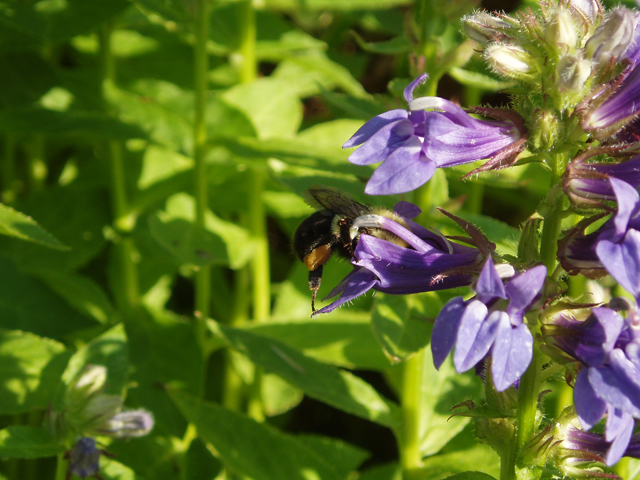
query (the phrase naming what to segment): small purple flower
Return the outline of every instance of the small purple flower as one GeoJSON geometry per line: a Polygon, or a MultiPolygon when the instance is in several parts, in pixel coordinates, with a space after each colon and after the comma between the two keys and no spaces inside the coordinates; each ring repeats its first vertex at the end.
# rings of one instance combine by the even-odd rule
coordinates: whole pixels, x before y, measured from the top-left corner
{"type": "Polygon", "coordinates": [[[640,297],[640,197],[636,189],[626,182],[611,176],[608,180],[618,203],[618,207],[614,216],[605,223],[596,231],[587,235],[580,234],[581,227],[576,229],[561,241],[561,246],[558,253],[561,262],[565,270],[572,272],[605,269],[619,284],[636,297],[640,297]]]}
{"type": "Polygon", "coordinates": [[[476,283],[476,298],[465,302],[461,297],[454,298],[446,304],[436,319],[433,331],[431,346],[435,365],[438,370],[455,345],[454,364],[458,372],[464,372],[475,366],[491,351],[492,360],[491,371],[496,390],[504,391],[516,382],[526,370],[532,358],[533,338],[523,319],[525,313],[542,289],[546,276],[546,269],[543,265],[535,267],[513,278],[504,285],[492,260],[488,258],[476,283]]]}
{"type": "Polygon", "coordinates": [[[582,126],[585,131],[592,132],[596,139],[606,139],[631,123],[637,116],[640,111],[640,68],[636,67],[640,59],[640,30],[638,26],[640,18],[637,12],[624,8],[619,8],[612,11],[607,21],[589,41],[586,46],[587,52],[592,44],[594,48],[594,59],[605,65],[611,61],[625,61],[627,66],[621,74],[607,85],[595,90],[591,96],[584,105],[577,109],[582,112],[582,126]],[[610,39],[603,42],[597,38],[598,32],[610,39]]]}
{"type": "Polygon", "coordinates": [[[96,447],[96,443],[94,439],[90,437],[82,437],[75,443],[73,447],[66,455],[69,462],[67,478],[71,478],[72,475],[82,478],[94,477],[99,479],[99,460],[102,452],[96,447]]]}
{"type": "Polygon", "coordinates": [[[474,272],[478,270],[482,260],[482,254],[478,249],[460,245],[450,242],[440,234],[432,232],[410,220],[420,212],[419,208],[407,202],[399,202],[395,208],[396,213],[404,218],[409,229],[405,228],[391,219],[380,215],[367,215],[356,218],[351,228],[357,231],[361,228],[375,229],[380,228],[392,233],[405,242],[408,246],[401,246],[371,235],[361,234],[351,262],[355,268],[330,293],[327,298],[331,298],[341,294],[339,299],[313,314],[327,313],[372,289],[383,292],[395,294],[405,294],[447,289],[471,284],[474,272]]]}
{"type": "Polygon", "coordinates": [[[606,465],[613,465],[623,456],[631,438],[635,424],[634,418],[640,418],[640,326],[637,308],[634,304],[629,311],[626,319],[610,308],[601,307],[592,309],[592,313],[586,321],[577,321],[562,315],[553,322],[558,329],[548,337],[548,343],[554,345],[584,365],[576,378],[574,389],[574,404],[580,423],[585,430],[589,430],[606,415],[605,440],[608,445],[605,458],[606,465]]]}
{"type": "Polygon", "coordinates": [[[610,182],[618,203],[616,215],[601,228],[595,248],[599,260],[613,278],[628,291],[637,297],[640,293],[640,197],[636,189],[624,181],[614,178],[610,178],[610,182]]]}
{"type": "Polygon", "coordinates": [[[518,142],[522,136],[524,127],[519,127],[511,120],[497,121],[478,120],[472,117],[461,108],[449,101],[436,97],[424,97],[413,99],[413,89],[427,78],[425,73],[405,87],[404,96],[409,105],[409,111],[401,109],[392,110],[371,119],[364,125],[344,144],[343,148],[361,146],[349,156],[349,161],[357,165],[369,165],[383,161],[366,185],[365,193],[379,195],[402,193],[414,190],[428,181],[438,167],[449,167],[488,158],[501,165],[519,152],[523,142],[518,142]]]}
{"type": "MultiPolygon", "coordinates": [[[[604,463],[604,457],[609,449],[610,444],[605,440],[605,435],[601,434],[583,431],[570,424],[564,427],[560,436],[561,440],[557,445],[556,456],[556,462],[558,467],[567,477],[574,478],[598,478],[621,479],[616,475],[603,472],[597,463],[604,463]]],[[[625,456],[631,456],[626,453],[625,456]]]]}
{"type": "Polygon", "coordinates": [[[599,205],[598,201],[611,201],[616,200],[615,194],[609,179],[611,177],[623,180],[636,188],[640,187],[640,155],[619,163],[585,163],[584,160],[600,153],[611,153],[611,149],[592,149],[582,154],[569,164],[564,179],[564,190],[575,203],[599,205]]]}

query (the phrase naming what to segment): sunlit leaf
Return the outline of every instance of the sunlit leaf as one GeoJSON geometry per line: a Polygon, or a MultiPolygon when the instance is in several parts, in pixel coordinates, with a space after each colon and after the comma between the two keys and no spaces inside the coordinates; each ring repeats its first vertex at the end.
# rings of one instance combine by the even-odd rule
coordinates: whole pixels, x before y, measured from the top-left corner
{"type": "Polygon", "coordinates": [[[45,230],[35,221],[31,218],[5,205],[0,204],[0,234],[10,236],[60,250],[68,250],[68,248],[45,230]]]}

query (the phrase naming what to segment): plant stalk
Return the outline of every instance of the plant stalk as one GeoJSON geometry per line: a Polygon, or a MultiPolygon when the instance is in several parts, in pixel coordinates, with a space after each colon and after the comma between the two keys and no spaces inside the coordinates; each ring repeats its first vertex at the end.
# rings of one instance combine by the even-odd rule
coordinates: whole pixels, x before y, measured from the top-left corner
{"type": "Polygon", "coordinates": [[[402,480],[411,480],[419,478],[422,465],[421,443],[422,439],[421,424],[424,416],[423,385],[425,362],[425,349],[422,349],[404,363],[402,382],[402,409],[403,421],[401,433],[401,438],[399,438],[401,467],[402,467],[402,480]]]}
{"type": "MultiPolygon", "coordinates": [[[[121,291],[119,297],[125,308],[134,308],[139,302],[139,288],[137,260],[139,256],[133,240],[130,235],[135,226],[136,220],[135,215],[131,213],[128,203],[126,189],[126,178],[124,164],[122,143],[114,140],[108,142],[108,158],[110,166],[110,197],[113,221],[113,227],[119,238],[115,246],[119,262],[121,291]]],[[[115,85],[115,77],[116,73],[114,57],[111,48],[111,37],[113,30],[113,25],[110,21],[101,30],[99,39],[103,86],[105,90],[115,85]]],[[[109,110],[105,100],[105,110],[109,110]]]]}
{"type": "MultiPolygon", "coordinates": [[[[209,0],[196,0],[195,5],[194,91],[195,113],[193,129],[194,139],[194,155],[195,167],[194,171],[195,222],[196,228],[205,230],[205,219],[208,203],[208,182],[205,158],[207,143],[206,114],[207,76],[209,65],[209,60],[206,46],[209,33],[209,0]]],[[[195,301],[197,337],[204,352],[206,340],[206,320],[210,314],[211,284],[211,269],[207,266],[201,266],[196,273],[195,290],[195,301]]]]}

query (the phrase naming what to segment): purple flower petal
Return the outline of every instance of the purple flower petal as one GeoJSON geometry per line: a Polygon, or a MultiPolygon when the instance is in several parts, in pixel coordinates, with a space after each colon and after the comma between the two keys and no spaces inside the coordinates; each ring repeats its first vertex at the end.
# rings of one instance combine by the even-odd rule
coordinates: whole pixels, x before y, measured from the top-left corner
{"type": "Polygon", "coordinates": [[[632,416],[625,412],[610,405],[607,410],[606,426],[605,433],[605,438],[607,442],[612,442],[625,428],[629,421],[632,421],[632,416]]]}
{"type": "Polygon", "coordinates": [[[513,328],[509,319],[508,315],[505,314],[501,317],[496,338],[492,350],[492,361],[491,365],[492,377],[497,391],[503,391],[507,389],[524,374],[531,361],[533,352],[533,338],[526,324],[522,324],[513,328]]]}
{"type": "Polygon", "coordinates": [[[597,424],[604,415],[607,409],[607,403],[598,396],[590,383],[589,374],[590,369],[584,368],[579,373],[575,381],[573,398],[576,411],[579,420],[584,430],[590,430],[596,424],[597,424]]]}
{"type": "Polygon", "coordinates": [[[365,268],[377,277],[378,281],[375,286],[376,290],[391,293],[413,293],[451,288],[457,286],[468,285],[471,281],[471,275],[455,275],[449,276],[437,283],[433,278],[448,270],[476,263],[478,253],[464,254],[448,254],[439,252],[425,253],[399,246],[381,239],[367,235],[361,235],[356,251],[356,258],[353,262],[356,266],[365,268]]]}
{"type": "Polygon", "coordinates": [[[626,233],[631,217],[638,212],[638,207],[640,198],[636,189],[626,182],[615,178],[610,178],[609,180],[616,197],[618,204],[617,212],[614,218],[614,222],[617,238],[620,239],[626,233]]]}
{"type": "Polygon", "coordinates": [[[395,150],[376,170],[365,187],[365,193],[375,195],[384,195],[401,193],[413,190],[427,182],[435,174],[436,164],[426,159],[422,154],[422,144],[418,138],[412,136],[402,147],[395,150]]]}
{"type": "Polygon", "coordinates": [[[417,86],[424,82],[429,77],[425,72],[410,83],[408,84],[403,93],[405,99],[409,104],[413,99],[413,92],[417,86]]]}
{"type": "Polygon", "coordinates": [[[406,146],[410,147],[413,146],[414,132],[413,124],[408,119],[404,119],[385,125],[376,132],[363,144],[349,156],[348,161],[357,165],[369,165],[383,161],[395,151],[406,146]]]}
{"type": "Polygon", "coordinates": [[[402,217],[406,219],[412,219],[418,216],[422,211],[418,206],[412,203],[404,201],[398,201],[394,207],[394,212],[402,217]]]}
{"type": "Polygon", "coordinates": [[[620,349],[614,349],[609,356],[610,365],[605,365],[597,367],[589,367],[588,371],[589,377],[589,381],[593,388],[597,396],[609,404],[621,409],[639,418],[640,415],[640,374],[633,364],[629,361],[620,349]]]}
{"type": "Polygon", "coordinates": [[[626,421],[623,428],[616,437],[614,441],[611,445],[606,455],[605,462],[607,466],[612,466],[620,460],[625,453],[631,439],[634,427],[634,423],[633,419],[629,414],[625,414],[626,421]]]}
{"type": "Polygon", "coordinates": [[[534,300],[539,293],[543,286],[546,278],[546,267],[541,265],[533,268],[510,280],[507,284],[505,288],[510,301],[507,311],[514,325],[522,323],[522,316],[527,308],[534,300]]]}
{"type": "Polygon", "coordinates": [[[344,144],[342,148],[350,148],[364,143],[375,134],[378,130],[391,123],[408,118],[408,112],[403,109],[395,109],[374,117],[357,130],[355,134],[344,144]]]}
{"type": "Polygon", "coordinates": [[[327,313],[365,293],[376,285],[378,281],[374,274],[365,269],[357,268],[345,277],[330,293],[326,298],[332,298],[342,293],[341,297],[329,305],[313,313],[312,316],[324,313],[327,313]]]}
{"type": "Polygon", "coordinates": [[[435,368],[438,370],[453,348],[456,340],[460,323],[465,310],[465,303],[461,297],[456,297],[448,302],[441,310],[436,318],[432,332],[431,343],[431,349],[435,368]]]}
{"type": "Polygon", "coordinates": [[[640,290],[640,233],[636,230],[629,230],[621,243],[615,243],[605,240],[598,242],[596,246],[596,252],[599,259],[602,264],[613,278],[628,291],[636,296],[640,290]]]}
{"type": "Polygon", "coordinates": [[[478,278],[475,289],[476,293],[478,299],[485,304],[496,298],[508,299],[502,280],[495,267],[491,258],[488,258],[478,278]]]}
{"type": "Polygon", "coordinates": [[[500,317],[505,312],[494,312],[487,318],[487,308],[481,301],[475,300],[470,302],[465,311],[459,327],[454,356],[454,365],[459,373],[466,371],[472,368],[486,356],[493,343],[496,336],[500,317]]]}

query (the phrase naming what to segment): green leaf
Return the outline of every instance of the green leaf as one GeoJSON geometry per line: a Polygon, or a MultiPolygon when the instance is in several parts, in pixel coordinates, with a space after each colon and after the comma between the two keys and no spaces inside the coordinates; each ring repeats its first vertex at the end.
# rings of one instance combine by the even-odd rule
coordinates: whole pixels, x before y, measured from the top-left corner
{"type": "Polygon", "coordinates": [[[83,0],[45,1],[35,2],[12,2],[9,8],[3,8],[0,12],[0,48],[22,48],[50,45],[64,41],[82,33],[90,31],[100,24],[119,13],[129,6],[129,2],[125,0],[93,0],[89,2],[83,0]]]}
{"type": "MultiPolygon", "coordinates": [[[[404,359],[425,347],[429,343],[432,326],[425,318],[413,318],[411,314],[411,307],[414,301],[412,296],[400,295],[378,295],[375,300],[372,321],[373,330],[385,353],[393,362],[398,362],[404,359]]],[[[438,297],[434,294],[431,298],[438,303],[438,297]]]]}
{"type": "Polygon", "coordinates": [[[234,269],[242,267],[251,257],[255,248],[255,243],[251,240],[247,231],[233,223],[224,221],[208,210],[205,214],[205,230],[193,223],[195,214],[195,204],[193,198],[185,194],[176,194],[167,200],[166,211],[160,211],[150,218],[149,225],[152,234],[161,245],[175,256],[180,263],[202,266],[216,264],[227,264],[234,269]]]}
{"type": "Polygon", "coordinates": [[[492,476],[485,473],[474,471],[468,471],[470,472],[465,472],[450,476],[444,480],[495,480],[495,477],[492,476]]]}
{"type": "MultiPolygon", "coordinates": [[[[274,339],[303,352],[308,356],[322,362],[348,368],[354,368],[380,370],[389,367],[389,360],[384,356],[372,331],[369,315],[350,315],[341,311],[327,319],[315,317],[311,319],[306,318],[293,321],[273,321],[266,323],[249,325],[245,328],[259,335],[274,339]]],[[[306,307],[310,308],[307,300],[306,307]]]]}
{"type": "Polygon", "coordinates": [[[71,355],[62,344],[49,339],[42,338],[32,334],[19,331],[0,331],[0,412],[4,414],[13,414],[30,411],[35,408],[46,408],[53,399],[55,391],[59,384],[62,373],[65,369],[71,355]]]}
{"type": "MultiPolygon", "coordinates": [[[[343,11],[362,10],[387,9],[403,5],[409,5],[412,3],[408,0],[351,0],[347,1],[343,0],[307,0],[304,5],[305,9],[312,10],[330,10],[343,11]]],[[[272,9],[295,10],[299,7],[299,3],[295,0],[265,0],[265,8],[272,9]]]]}
{"type": "Polygon", "coordinates": [[[376,42],[365,42],[360,35],[359,35],[354,31],[351,32],[359,46],[364,50],[368,52],[390,55],[407,52],[411,50],[412,46],[407,37],[403,36],[398,36],[386,41],[376,42]]]}
{"type": "Polygon", "coordinates": [[[500,91],[511,87],[515,84],[514,82],[502,81],[481,73],[464,69],[459,67],[452,67],[447,73],[460,83],[466,86],[478,88],[489,91],[500,91]]]}
{"type": "Polygon", "coordinates": [[[5,205],[0,204],[0,234],[14,237],[52,248],[62,250],[70,249],[46,231],[31,218],[5,205]]]}
{"type": "MultiPolygon", "coordinates": [[[[422,384],[430,387],[423,390],[423,408],[426,413],[422,420],[421,429],[422,435],[421,450],[422,456],[432,455],[438,452],[469,424],[469,418],[462,416],[452,416],[454,412],[453,407],[472,398],[479,398],[481,394],[481,382],[470,372],[463,374],[457,374],[451,356],[442,365],[439,370],[435,370],[430,348],[426,349],[424,357],[424,373],[422,384]]],[[[474,468],[469,465],[467,469],[474,468]]]]}
{"type": "Polygon", "coordinates": [[[135,480],[140,478],[132,469],[113,459],[103,456],[102,457],[100,463],[100,475],[106,480],[135,480]]]}
{"type": "Polygon", "coordinates": [[[272,480],[276,479],[299,480],[306,480],[310,478],[329,479],[342,479],[338,471],[318,454],[307,447],[295,437],[281,432],[272,427],[257,422],[213,403],[204,402],[174,388],[168,388],[169,394],[188,421],[194,424],[200,437],[215,448],[223,462],[232,470],[255,480],[272,480]]]}
{"type": "Polygon", "coordinates": [[[123,325],[119,324],[96,337],[77,351],[72,357],[62,377],[64,384],[70,385],[77,380],[79,376],[88,365],[101,365],[107,368],[107,378],[104,392],[121,396],[127,383],[129,366],[127,338],[123,325]]]}
{"type": "Polygon", "coordinates": [[[399,409],[397,405],[383,397],[364,381],[348,372],[319,362],[284,344],[246,331],[224,327],[210,320],[209,328],[235,349],[245,354],[255,363],[261,366],[267,371],[278,375],[288,382],[300,388],[310,396],[347,412],[386,426],[397,426],[399,421],[399,409]]]}
{"type": "Polygon", "coordinates": [[[28,134],[39,133],[47,136],[56,137],[66,136],[72,137],[76,140],[86,140],[85,137],[120,140],[126,140],[132,138],[145,138],[146,134],[141,129],[111,117],[105,113],[90,111],[58,111],[35,107],[4,109],[0,111],[0,131],[15,134],[28,134]]]}
{"type": "Polygon", "coordinates": [[[290,138],[297,132],[302,120],[302,106],[296,94],[292,89],[289,82],[269,77],[264,77],[250,83],[241,84],[231,88],[222,95],[222,99],[245,114],[249,118],[255,129],[260,140],[275,138],[290,138]]]}
{"type": "Polygon", "coordinates": [[[478,444],[475,446],[465,450],[437,455],[427,458],[423,460],[423,467],[420,472],[417,472],[416,479],[425,480],[442,480],[458,474],[473,475],[480,475],[477,477],[469,477],[474,480],[488,480],[499,477],[499,469],[500,461],[495,451],[483,444],[478,444]]]}
{"type": "Polygon", "coordinates": [[[195,395],[200,395],[203,384],[203,355],[193,332],[193,325],[176,315],[166,311],[150,309],[148,311],[140,309],[127,325],[127,331],[132,369],[131,380],[139,386],[128,391],[127,396],[134,404],[141,405],[154,413],[157,430],[167,432],[175,436],[183,436],[186,425],[183,417],[162,389],[162,385],[170,382],[195,395]]]}
{"type": "Polygon", "coordinates": [[[323,90],[339,89],[350,95],[360,98],[365,98],[369,97],[360,82],[356,80],[348,69],[328,58],[324,52],[314,51],[304,55],[298,55],[292,56],[279,63],[271,77],[279,80],[288,84],[290,91],[303,98],[319,94],[323,90]]]}
{"type": "MultiPolygon", "coordinates": [[[[0,256],[0,270],[3,274],[0,278],[0,328],[11,329],[22,329],[42,336],[60,339],[72,332],[96,326],[95,322],[79,313],[40,281],[20,271],[10,259],[0,256]]],[[[36,255],[34,262],[38,259],[36,255]]]]}
{"type": "Polygon", "coordinates": [[[0,250],[12,258],[21,266],[45,270],[67,270],[79,268],[100,251],[106,243],[102,230],[110,221],[109,208],[104,196],[105,192],[91,184],[73,184],[67,187],[51,187],[30,196],[24,203],[20,203],[17,208],[25,214],[38,219],[39,224],[45,228],[64,244],[70,247],[70,250],[46,249],[31,242],[16,242],[15,240],[0,236],[0,250]],[[80,198],[82,209],[79,203],[80,198]]]}
{"type": "Polygon", "coordinates": [[[303,391],[294,387],[280,377],[276,375],[265,373],[262,378],[260,394],[264,411],[267,416],[273,416],[282,414],[290,410],[299,404],[303,397],[303,391]]]}
{"type": "Polygon", "coordinates": [[[356,470],[360,464],[370,456],[369,452],[339,440],[327,437],[315,435],[300,435],[298,438],[314,452],[318,453],[321,457],[328,461],[340,474],[342,478],[349,478],[350,474],[356,470]]]}
{"type": "Polygon", "coordinates": [[[72,307],[82,314],[92,318],[103,324],[110,323],[115,323],[114,320],[118,315],[104,290],[90,278],[71,272],[44,270],[26,270],[41,280],[53,291],[61,297],[72,307]]]}
{"type": "Polygon", "coordinates": [[[517,255],[517,247],[521,232],[517,229],[492,217],[464,212],[457,212],[456,215],[472,223],[481,229],[481,230],[489,239],[496,244],[501,254],[517,255]]]}
{"type": "Polygon", "coordinates": [[[14,425],[0,430],[0,457],[9,458],[17,458],[30,459],[55,456],[64,450],[64,446],[57,443],[47,430],[41,427],[14,425]]]}
{"type": "Polygon", "coordinates": [[[22,51],[18,53],[11,53],[0,55],[0,69],[3,73],[0,77],[0,103],[3,107],[25,105],[35,102],[48,91],[55,86],[57,80],[52,68],[41,56],[34,52],[28,51],[22,51]]]}

